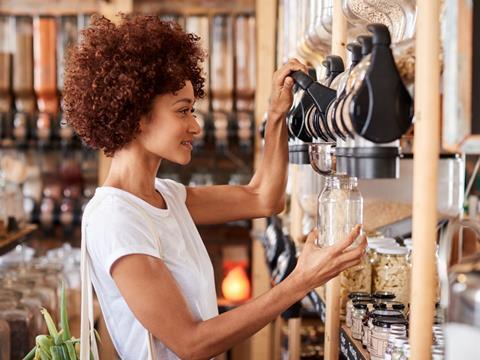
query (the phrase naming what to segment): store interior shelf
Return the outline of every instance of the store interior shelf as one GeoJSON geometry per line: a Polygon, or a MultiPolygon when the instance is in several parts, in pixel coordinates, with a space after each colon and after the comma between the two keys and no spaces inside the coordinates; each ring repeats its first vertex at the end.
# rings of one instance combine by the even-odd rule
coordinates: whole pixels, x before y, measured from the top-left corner
{"type": "Polygon", "coordinates": [[[28,239],[29,235],[33,233],[37,229],[37,225],[32,224],[28,224],[23,228],[19,230],[14,232],[8,233],[6,237],[0,237],[0,255],[2,255],[14,248],[17,245],[23,242],[28,239]]]}
{"type": "Polygon", "coordinates": [[[370,356],[367,350],[363,348],[361,342],[357,340],[352,337],[351,329],[344,324],[342,324],[340,331],[340,349],[345,359],[350,360],[370,360],[370,356]]]}

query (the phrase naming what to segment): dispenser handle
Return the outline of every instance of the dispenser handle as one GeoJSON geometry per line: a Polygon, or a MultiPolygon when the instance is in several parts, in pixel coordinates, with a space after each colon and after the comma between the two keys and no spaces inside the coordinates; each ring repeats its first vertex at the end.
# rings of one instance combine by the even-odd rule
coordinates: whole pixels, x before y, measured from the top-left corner
{"type": "Polygon", "coordinates": [[[307,90],[314,81],[309,75],[304,72],[300,70],[299,70],[292,72],[290,75],[294,80],[300,87],[303,90],[307,90]]]}

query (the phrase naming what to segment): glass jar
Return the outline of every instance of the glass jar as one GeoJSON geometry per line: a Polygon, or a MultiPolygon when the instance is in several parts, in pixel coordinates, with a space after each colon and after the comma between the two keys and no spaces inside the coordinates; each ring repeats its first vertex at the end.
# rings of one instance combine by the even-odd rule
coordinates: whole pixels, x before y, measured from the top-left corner
{"type": "Polygon", "coordinates": [[[402,356],[401,354],[400,360],[409,360],[410,358],[410,345],[409,343],[405,343],[402,348],[402,356]]]}
{"type": "Polygon", "coordinates": [[[410,267],[407,261],[407,256],[408,252],[406,248],[398,247],[382,247],[377,249],[378,257],[378,262],[373,267],[373,291],[388,291],[395,294],[397,300],[408,305],[410,292],[409,293],[410,285],[410,267]]]}
{"type": "MultiPolygon", "coordinates": [[[[402,350],[405,343],[408,343],[408,339],[409,338],[400,336],[401,337],[395,337],[393,341],[390,346],[387,346],[387,349],[385,355],[385,360],[399,360],[403,352],[402,350]]],[[[389,341],[390,343],[390,339],[389,337],[389,341]]]]}
{"type": "Polygon", "coordinates": [[[30,349],[30,340],[32,335],[30,330],[31,328],[31,314],[23,309],[0,308],[0,318],[8,322],[10,330],[11,358],[14,359],[22,359],[30,349]]]}
{"type": "Polygon", "coordinates": [[[371,295],[365,292],[350,292],[348,296],[349,300],[347,301],[346,308],[346,324],[347,328],[352,326],[352,321],[353,307],[354,303],[358,300],[362,301],[363,300],[371,300],[371,295]]]}
{"type": "Polygon", "coordinates": [[[363,320],[367,312],[367,305],[362,303],[356,303],[354,306],[352,317],[352,336],[353,338],[358,340],[362,340],[363,328],[363,320]]]}
{"type": "Polygon", "coordinates": [[[374,326],[373,327],[373,322],[375,319],[380,317],[385,318],[391,318],[399,320],[404,320],[403,313],[398,311],[388,310],[375,310],[370,312],[368,316],[367,326],[367,330],[364,335],[366,339],[362,339],[364,343],[366,343],[367,348],[370,353],[371,351],[371,338],[374,326]]]}
{"type": "MultiPolygon", "coordinates": [[[[339,241],[343,240],[351,231],[355,225],[363,223],[363,200],[358,190],[356,178],[352,178],[346,175],[334,175],[326,178],[325,186],[318,200],[318,214],[317,225],[319,237],[319,245],[328,246],[332,245],[339,241]]],[[[356,246],[355,242],[352,247],[356,246]]]]}
{"type": "MultiPolygon", "coordinates": [[[[324,189],[320,195],[318,201],[318,214],[317,218],[318,240],[320,246],[325,245],[329,246],[346,238],[355,226],[363,223],[363,199],[358,189],[358,183],[357,178],[344,175],[336,175],[327,177],[324,189]]],[[[340,278],[340,285],[341,313],[345,316],[345,308],[348,298],[348,294],[355,291],[370,292],[371,288],[371,268],[368,259],[365,255],[360,264],[341,273],[340,278]]],[[[351,247],[352,249],[358,245],[358,238],[351,247]]]]}
{"type": "Polygon", "coordinates": [[[370,352],[371,360],[383,360],[385,356],[385,352],[387,347],[389,335],[391,331],[391,327],[394,325],[403,325],[402,331],[396,330],[395,329],[395,333],[401,336],[406,332],[406,321],[402,319],[390,317],[379,317],[373,320],[373,327],[370,340],[370,352]]]}
{"type": "Polygon", "coordinates": [[[11,359],[10,355],[10,351],[11,347],[10,340],[11,335],[10,332],[10,327],[7,321],[2,319],[0,319],[0,359],[5,360],[11,359]]]}

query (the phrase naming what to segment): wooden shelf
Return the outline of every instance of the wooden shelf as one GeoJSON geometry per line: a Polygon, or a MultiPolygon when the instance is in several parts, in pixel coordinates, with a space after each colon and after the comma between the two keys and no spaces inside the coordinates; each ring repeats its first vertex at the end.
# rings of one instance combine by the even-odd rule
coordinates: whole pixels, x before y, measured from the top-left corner
{"type": "Polygon", "coordinates": [[[176,1],[140,0],[133,0],[133,8],[135,12],[154,14],[156,13],[182,15],[211,15],[223,13],[233,14],[238,13],[255,13],[255,0],[237,0],[233,1],[215,0],[192,0],[176,1]]]}
{"type": "Polygon", "coordinates": [[[22,229],[16,232],[8,233],[6,237],[0,238],[0,256],[6,253],[12,249],[17,245],[27,240],[28,236],[34,232],[37,228],[37,226],[32,224],[28,224],[22,229]]]}
{"type": "Polygon", "coordinates": [[[351,331],[344,323],[340,330],[340,351],[347,360],[370,360],[370,356],[367,350],[363,348],[362,343],[355,339],[353,339],[351,331]]]}
{"type": "Polygon", "coordinates": [[[90,14],[95,12],[99,12],[101,5],[99,0],[45,0],[41,1],[37,0],[5,0],[0,3],[0,14],[17,15],[49,15],[56,16],[63,15],[90,14]]]}

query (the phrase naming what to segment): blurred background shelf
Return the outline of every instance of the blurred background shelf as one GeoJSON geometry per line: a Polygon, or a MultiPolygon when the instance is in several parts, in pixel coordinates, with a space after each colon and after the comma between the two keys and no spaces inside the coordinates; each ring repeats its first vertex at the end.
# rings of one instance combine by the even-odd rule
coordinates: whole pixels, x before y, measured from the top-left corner
{"type": "Polygon", "coordinates": [[[16,245],[20,244],[29,239],[29,236],[37,229],[37,225],[33,224],[28,224],[23,228],[17,231],[13,232],[7,233],[6,237],[0,237],[0,255],[2,255],[13,249],[16,245]]]}

